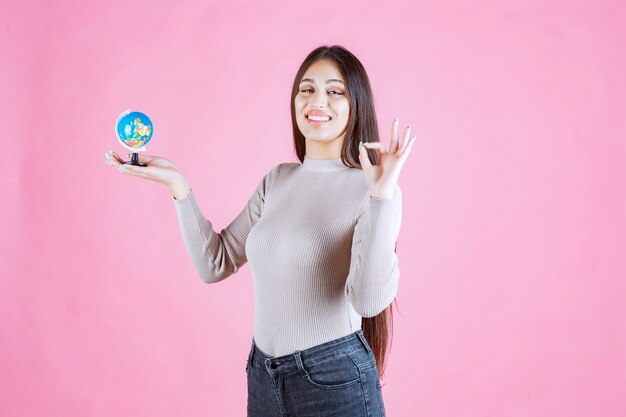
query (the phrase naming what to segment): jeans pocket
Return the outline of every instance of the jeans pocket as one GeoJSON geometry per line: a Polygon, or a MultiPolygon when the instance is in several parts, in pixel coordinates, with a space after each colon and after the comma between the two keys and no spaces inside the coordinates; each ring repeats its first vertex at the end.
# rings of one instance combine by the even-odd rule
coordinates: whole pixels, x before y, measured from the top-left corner
{"type": "Polygon", "coordinates": [[[321,389],[342,389],[361,383],[361,378],[360,370],[358,366],[346,352],[320,361],[307,364],[301,361],[297,364],[303,378],[310,384],[321,389]]]}

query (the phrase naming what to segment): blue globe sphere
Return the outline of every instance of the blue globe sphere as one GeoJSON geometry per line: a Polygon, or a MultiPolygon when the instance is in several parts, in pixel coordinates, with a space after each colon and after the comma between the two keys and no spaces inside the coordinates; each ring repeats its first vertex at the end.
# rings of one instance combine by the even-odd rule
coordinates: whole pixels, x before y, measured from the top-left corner
{"type": "Polygon", "coordinates": [[[133,149],[141,148],[149,142],[153,134],[153,126],[151,121],[148,116],[141,112],[126,110],[118,119],[116,129],[117,135],[122,144],[133,149]]]}

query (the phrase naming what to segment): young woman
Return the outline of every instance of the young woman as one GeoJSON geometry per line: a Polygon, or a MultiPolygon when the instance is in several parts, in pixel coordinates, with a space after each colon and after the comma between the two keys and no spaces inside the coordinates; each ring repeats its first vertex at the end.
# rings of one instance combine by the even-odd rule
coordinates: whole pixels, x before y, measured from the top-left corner
{"type": "Polygon", "coordinates": [[[254,299],[253,337],[246,365],[248,392],[247,416],[385,416],[380,382],[388,339],[387,314],[397,293],[399,274],[396,244],[401,222],[402,200],[397,179],[415,141],[407,125],[400,142],[397,117],[393,122],[389,150],[380,142],[371,89],[365,69],[354,55],[341,46],[322,46],[308,54],[297,72],[291,93],[291,112],[295,150],[300,163],[280,163],[266,173],[241,213],[220,233],[215,232],[210,221],[205,218],[187,181],[172,162],[161,157],[139,156],[145,167],[122,164],[123,160],[111,150],[106,156],[107,162],[124,173],[164,183],[171,189],[183,240],[192,263],[204,283],[216,283],[228,277],[249,261],[253,281],[254,299]]]}

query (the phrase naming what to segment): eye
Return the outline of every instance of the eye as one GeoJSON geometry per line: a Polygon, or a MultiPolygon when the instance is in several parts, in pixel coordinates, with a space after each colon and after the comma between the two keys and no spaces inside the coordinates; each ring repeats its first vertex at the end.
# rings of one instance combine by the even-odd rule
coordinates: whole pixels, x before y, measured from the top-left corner
{"type": "MultiPolygon", "coordinates": [[[[345,94],[334,90],[329,90],[329,93],[332,93],[333,95],[340,96],[345,94]]],[[[303,93],[310,92],[313,90],[309,88],[306,89],[300,90],[303,93]]]]}

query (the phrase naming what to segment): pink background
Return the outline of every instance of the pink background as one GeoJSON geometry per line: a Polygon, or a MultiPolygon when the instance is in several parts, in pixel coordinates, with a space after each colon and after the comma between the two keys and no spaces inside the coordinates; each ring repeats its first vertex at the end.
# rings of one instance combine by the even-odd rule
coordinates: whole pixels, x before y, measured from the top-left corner
{"type": "Polygon", "coordinates": [[[252,335],[252,287],[248,266],[219,285],[208,286],[200,281],[185,253],[169,191],[161,184],[123,175],[104,163],[104,151],[124,152],[113,134],[117,115],[128,108],[145,112],[154,120],[155,134],[147,152],[171,158],[186,175],[207,215],[221,231],[241,210],[263,174],[280,162],[295,161],[290,132],[289,95],[293,76],[307,53],[321,44],[341,44],[359,56],[371,77],[384,144],[395,114],[403,125],[411,123],[418,139],[399,179],[404,198],[404,219],[398,246],[401,276],[393,344],[383,388],[388,416],[474,417],[479,416],[626,416],[626,261],[626,82],[626,9],[621,1],[521,1],[391,2],[334,1],[257,3],[188,1],[3,2],[0,9],[0,150],[2,202],[0,264],[0,416],[171,416],[246,415],[246,361],[252,335]]]}

